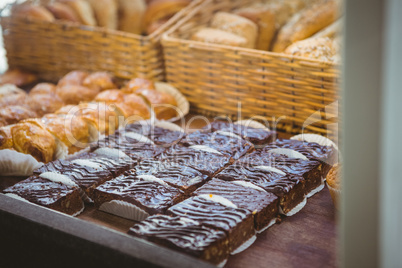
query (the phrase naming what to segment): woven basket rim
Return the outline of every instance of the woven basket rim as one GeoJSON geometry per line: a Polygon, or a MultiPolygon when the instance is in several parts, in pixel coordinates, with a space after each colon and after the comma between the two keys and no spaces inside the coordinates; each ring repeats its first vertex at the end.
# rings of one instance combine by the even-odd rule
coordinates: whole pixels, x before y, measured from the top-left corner
{"type": "Polygon", "coordinates": [[[262,50],[251,48],[246,48],[227,45],[211,43],[206,43],[206,42],[190,40],[173,36],[176,31],[181,27],[196,14],[201,11],[204,6],[212,2],[214,0],[198,0],[198,6],[197,6],[182,18],[172,27],[162,34],[161,39],[162,45],[166,43],[172,42],[176,42],[186,44],[191,47],[199,48],[205,50],[214,50],[214,48],[220,49],[225,49],[230,50],[237,54],[246,54],[250,56],[260,57],[258,56],[282,57],[287,59],[291,62],[295,60],[302,61],[309,63],[320,64],[330,68],[339,68],[343,65],[341,63],[337,63],[308,58],[307,57],[288,55],[288,54],[269,51],[262,50]]]}

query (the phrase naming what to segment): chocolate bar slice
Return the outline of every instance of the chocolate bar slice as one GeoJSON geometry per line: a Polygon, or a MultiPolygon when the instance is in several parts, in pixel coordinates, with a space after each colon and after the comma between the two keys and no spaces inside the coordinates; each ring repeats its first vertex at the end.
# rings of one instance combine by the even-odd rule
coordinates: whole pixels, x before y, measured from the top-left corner
{"type": "Polygon", "coordinates": [[[97,187],[94,191],[94,199],[95,205],[101,210],[123,217],[135,220],[143,220],[149,215],[164,213],[168,207],[169,207],[184,199],[184,196],[182,191],[166,184],[164,181],[151,175],[142,175],[126,174],[113,179],[97,187]]]}
{"type": "Polygon", "coordinates": [[[109,180],[113,177],[111,173],[107,168],[107,166],[102,164],[96,163],[88,159],[76,159],[71,161],[63,160],[59,159],[46,164],[34,171],[34,174],[42,174],[48,172],[53,173],[62,174],[68,177],[78,185],[85,193],[89,198],[92,198],[92,193],[94,189],[99,185],[109,180]]]}
{"type": "Polygon", "coordinates": [[[193,195],[209,195],[209,194],[221,196],[229,200],[240,208],[246,209],[253,213],[254,221],[254,226],[257,231],[261,231],[276,222],[278,214],[279,200],[277,196],[271,193],[266,192],[265,190],[249,182],[243,181],[227,181],[216,179],[212,179],[194,192],[193,195]]]}
{"type": "Polygon", "coordinates": [[[204,131],[196,131],[186,136],[179,144],[186,146],[198,145],[202,145],[207,146],[216,150],[224,154],[230,155],[235,159],[239,158],[248,152],[250,152],[254,149],[253,145],[234,133],[223,131],[210,132],[204,131]]]}
{"type": "Polygon", "coordinates": [[[268,192],[272,193],[279,197],[279,202],[280,212],[283,214],[288,214],[290,213],[301,204],[305,203],[305,194],[304,187],[305,181],[302,176],[296,177],[288,175],[282,171],[272,167],[266,166],[253,166],[244,164],[239,161],[233,165],[229,166],[217,175],[216,178],[228,181],[246,181],[254,184],[262,188],[268,192]]]}
{"type": "Polygon", "coordinates": [[[3,192],[8,195],[16,198],[21,199],[52,209],[71,215],[77,215],[84,210],[84,205],[80,196],[79,189],[78,187],[65,185],[61,183],[53,182],[35,175],[34,175],[4,190],[3,192]]]}
{"type": "Polygon", "coordinates": [[[162,180],[172,186],[180,189],[188,195],[201,185],[207,181],[208,175],[203,174],[199,171],[187,166],[180,166],[173,164],[172,166],[169,161],[148,160],[144,160],[139,163],[136,167],[134,172],[138,175],[152,175],[162,180]]]}
{"type": "Polygon", "coordinates": [[[101,148],[111,148],[121,150],[131,158],[135,160],[146,159],[153,158],[158,155],[165,150],[165,148],[157,146],[150,140],[146,137],[137,133],[133,132],[124,132],[120,133],[119,132],[108,136],[90,145],[91,151],[101,148]]]}
{"type": "Polygon", "coordinates": [[[184,131],[177,131],[171,130],[166,128],[145,123],[135,123],[126,126],[123,130],[119,130],[120,133],[125,132],[134,132],[142,135],[147,137],[151,140],[157,145],[165,147],[171,146],[179,142],[184,136],[184,131]]]}
{"type": "Polygon", "coordinates": [[[143,221],[135,225],[129,230],[129,234],[134,236],[139,237],[166,247],[198,258],[214,264],[218,264],[226,260],[229,256],[228,241],[226,234],[222,231],[202,225],[200,223],[185,217],[172,217],[164,215],[156,215],[150,217],[143,221]]]}
{"type": "Polygon", "coordinates": [[[201,223],[207,226],[225,231],[227,233],[229,241],[229,248],[232,253],[234,251],[244,243],[250,239],[252,239],[255,234],[253,218],[251,212],[245,209],[238,208],[231,202],[223,197],[211,195],[200,195],[188,199],[169,208],[167,212],[170,215],[185,217],[201,223]]]}
{"type": "Polygon", "coordinates": [[[189,167],[199,171],[211,177],[218,172],[224,168],[228,164],[233,162],[233,159],[229,156],[209,147],[200,145],[187,147],[176,145],[171,147],[160,155],[158,159],[163,162],[167,162],[166,165],[182,167],[189,167]]]}
{"type": "Polygon", "coordinates": [[[270,144],[262,150],[267,151],[277,148],[286,148],[294,150],[301,153],[305,156],[310,160],[314,160],[318,161],[322,163],[322,175],[324,179],[331,168],[337,161],[338,152],[337,149],[332,146],[324,146],[317,143],[296,140],[286,139],[279,139],[270,144]]]}
{"type": "Polygon", "coordinates": [[[276,149],[266,150],[265,148],[262,150],[257,150],[247,155],[238,161],[242,163],[254,165],[270,166],[280,170],[291,176],[302,176],[305,180],[305,194],[315,193],[316,189],[320,190],[323,186],[322,171],[322,165],[319,161],[309,160],[304,156],[294,150],[279,148],[281,149],[276,149]],[[282,154],[284,153],[289,155],[282,154]]]}
{"type": "Polygon", "coordinates": [[[269,131],[265,129],[255,128],[239,124],[234,124],[227,121],[215,120],[208,125],[203,128],[211,131],[212,132],[221,131],[234,133],[235,134],[252,143],[255,148],[261,148],[269,143],[275,141],[276,137],[276,131],[269,131]]]}

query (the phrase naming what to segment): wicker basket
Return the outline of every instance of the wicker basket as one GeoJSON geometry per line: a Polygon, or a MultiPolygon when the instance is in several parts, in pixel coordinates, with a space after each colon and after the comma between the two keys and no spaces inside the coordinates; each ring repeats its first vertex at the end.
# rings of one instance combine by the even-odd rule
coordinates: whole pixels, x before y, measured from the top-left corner
{"type": "Polygon", "coordinates": [[[193,111],[210,116],[228,115],[235,119],[254,117],[259,117],[269,121],[275,127],[285,131],[299,133],[303,130],[327,135],[333,137],[337,135],[337,123],[338,111],[337,107],[339,70],[337,65],[310,59],[293,57],[282,54],[252,49],[210,44],[188,40],[191,35],[197,28],[207,25],[213,14],[218,11],[228,11],[246,4],[251,1],[237,0],[205,0],[184,17],[163,36],[162,43],[164,48],[167,77],[167,81],[183,92],[190,102],[193,111]],[[241,105],[241,114],[238,113],[241,105]]]}
{"type": "Polygon", "coordinates": [[[155,32],[148,36],[143,36],[119,31],[109,30],[105,28],[85,26],[63,21],[47,22],[22,18],[14,16],[5,16],[0,19],[3,32],[4,45],[7,52],[7,59],[10,67],[18,67],[37,72],[43,79],[52,81],[56,80],[71,70],[80,69],[90,71],[104,70],[113,73],[116,77],[129,78],[139,76],[156,80],[164,80],[165,76],[162,48],[160,42],[161,35],[176,23],[199,2],[195,1],[179,12],[155,32]]]}

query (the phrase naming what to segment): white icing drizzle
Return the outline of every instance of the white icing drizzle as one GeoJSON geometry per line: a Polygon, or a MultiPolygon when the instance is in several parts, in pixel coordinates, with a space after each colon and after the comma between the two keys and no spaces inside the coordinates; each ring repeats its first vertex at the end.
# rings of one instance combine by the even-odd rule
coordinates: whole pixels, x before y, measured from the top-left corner
{"type": "Polygon", "coordinates": [[[201,224],[200,223],[194,220],[188,218],[182,217],[180,217],[180,221],[187,223],[191,223],[197,225],[201,224]]]}
{"type": "Polygon", "coordinates": [[[219,203],[223,205],[229,207],[236,208],[238,207],[229,200],[221,196],[217,195],[207,194],[203,194],[198,196],[207,200],[210,200],[214,202],[219,203]]]}
{"type": "Polygon", "coordinates": [[[77,159],[70,162],[80,165],[81,166],[83,166],[90,167],[96,169],[103,169],[103,168],[100,164],[93,162],[89,160],[83,159],[77,159]]]}
{"type": "Polygon", "coordinates": [[[285,148],[279,148],[277,149],[272,149],[268,151],[268,153],[272,153],[284,155],[288,156],[289,158],[293,158],[305,160],[308,160],[308,158],[302,154],[294,150],[285,148]]]}
{"type": "Polygon", "coordinates": [[[162,180],[152,175],[138,175],[137,177],[142,179],[146,181],[155,182],[159,183],[166,186],[167,184],[162,180]]]}
{"type": "Polygon", "coordinates": [[[59,182],[67,186],[76,187],[78,187],[78,185],[72,180],[67,176],[65,175],[52,172],[45,172],[39,175],[42,178],[55,182],[59,182]]]}
{"type": "Polygon", "coordinates": [[[277,173],[284,176],[287,174],[282,171],[276,168],[269,166],[257,166],[254,168],[266,171],[271,172],[277,173]]]}
{"type": "Polygon", "coordinates": [[[94,153],[103,156],[108,156],[116,158],[129,158],[124,152],[118,149],[112,148],[105,147],[101,148],[98,148],[98,149],[94,151],[94,153]]]}
{"type": "Polygon", "coordinates": [[[18,200],[30,203],[29,201],[15,194],[11,193],[7,193],[4,195],[11,197],[15,199],[19,199],[18,200]]]}
{"type": "Polygon", "coordinates": [[[201,145],[194,145],[189,147],[189,148],[196,150],[208,152],[221,155],[223,154],[218,151],[207,146],[201,145]]]}
{"type": "Polygon", "coordinates": [[[251,188],[255,189],[259,191],[266,192],[263,188],[257,186],[249,182],[244,181],[240,180],[238,181],[233,181],[233,183],[239,185],[249,188],[251,188]]]}
{"type": "Polygon", "coordinates": [[[153,144],[155,144],[152,141],[143,135],[133,132],[125,132],[124,135],[125,136],[132,139],[136,140],[142,143],[153,144]]]}
{"type": "Polygon", "coordinates": [[[214,133],[220,134],[222,135],[231,137],[236,138],[241,140],[242,138],[239,136],[233,133],[225,131],[219,131],[221,130],[217,131],[214,133]]]}

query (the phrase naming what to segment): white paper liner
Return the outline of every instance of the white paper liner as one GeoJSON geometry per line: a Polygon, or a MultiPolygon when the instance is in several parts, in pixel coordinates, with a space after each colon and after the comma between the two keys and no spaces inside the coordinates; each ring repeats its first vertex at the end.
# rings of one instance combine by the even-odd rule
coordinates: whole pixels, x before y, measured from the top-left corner
{"type": "Polygon", "coordinates": [[[55,137],[56,143],[56,149],[54,154],[54,158],[57,159],[65,159],[68,155],[68,146],[66,145],[56,138],[55,137]]]}
{"type": "Polygon", "coordinates": [[[13,150],[7,149],[3,149],[5,150],[0,150],[0,176],[27,176],[32,175],[34,170],[42,166],[43,164],[42,162],[38,162],[32,155],[26,154],[21,153],[13,150]]]}
{"type": "Polygon", "coordinates": [[[302,134],[296,135],[290,138],[292,140],[304,141],[309,142],[314,142],[320,145],[325,146],[332,146],[338,150],[338,146],[331,140],[323,136],[316,134],[306,133],[308,134],[302,134]]]}
{"type": "Polygon", "coordinates": [[[289,158],[293,158],[305,160],[308,160],[308,158],[299,152],[296,151],[291,149],[283,148],[279,148],[275,149],[272,149],[268,151],[268,153],[272,153],[284,155],[288,156],[289,158]]]}
{"type": "Polygon", "coordinates": [[[231,255],[234,255],[242,252],[251,246],[256,240],[256,235],[253,235],[253,236],[237,248],[231,252],[231,255]]]}
{"type": "Polygon", "coordinates": [[[182,93],[177,89],[171,85],[167,83],[159,82],[155,82],[155,89],[160,92],[168,93],[174,97],[177,103],[177,105],[178,111],[177,109],[178,115],[175,117],[164,121],[173,122],[180,120],[189,113],[189,109],[190,105],[188,101],[182,93]]]}
{"type": "Polygon", "coordinates": [[[124,136],[135,140],[142,143],[153,144],[154,144],[150,139],[143,135],[133,132],[124,132],[124,136]]]}
{"type": "Polygon", "coordinates": [[[11,197],[15,199],[17,199],[21,201],[28,202],[26,203],[31,203],[31,202],[15,194],[11,193],[7,193],[4,195],[11,197]]]}
{"type": "Polygon", "coordinates": [[[305,206],[307,202],[307,198],[303,198],[305,199],[296,206],[288,212],[286,213],[285,214],[280,206],[279,208],[279,213],[286,216],[290,216],[294,215],[298,212],[305,206]]]}
{"type": "Polygon", "coordinates": [[[308,198],[312,197],[314,195],[319,192],[323,189],[324,189],[325,184],[325,180],[321,177],[321,184],[317,187],[308,193],[306,196],[308,198]]]}
{"type": "Polygon", "coordinates": [[[284,176],[287,174],[282,171],[276,168],[269,166],[257,166],[254,168],[270,172],[273,172],[284,176]]]}
{"type": "Polygon", "coordinates": [[[217,267],[219,268],[223,268],[226,264],[228,260],[227,258],[225,261],[224,259],[221,263],[217,264],[217,267]]]}
{"type": "Polygon", "coordinates": [[[254,189],[259,191],[266,192],[264,189],[251,183],[246,181],[239,180],[237,181],[232,181],[232,183],[243,186],[245,187],[254,189]]]}
{"type": "Polygon", "coordinates": [[[199,195],[199,197],[215,202],[228,207],[237,208],[237,206],[229,200],[223,197],[218,195],[208,194],[201,194],[203,195],[199,195]]]}
{"type": "Polygon", "coordinates": [[[139,221],[145,220],[149,215],[148,213],[136,206],[130,203],[124,201],[118,200],[111,200],[113,201],[103,203],[100,207],[99,210],[115,215],[132,220],[139,221]]]}
{"type": "Polygon", "coordinates": [[[83,202],[82,201],[82,206],[81,210],[80,210],[77,212],[71,215],[71,216],[75,217],[82,213],[84,211],[85,207],[83,202]]]}
{"type": "Polygon", "coordinates": [[[274,225],[275,224],[276,224],[277,219],[275,218],[271,220],[265,227],[260,230],[257,230],[255,231],[259,234],[263,232],[269,228],[270,227],[274,225]]]}
{"type": "Polygon", "coordinates": [[[235,122],[234,124],[237,124],[258,129],[264,129],[268,131],[270,131],[270,129],[264,125],[256,121],[249,119],[247,120],[240,120],[235,122]]]}
{"type": "Polygon", "coordinates": [[[189,147],[189,148],[196,150],[208,152],[221,155],[223,154],[218,151],[214,149],[207,146],[201,145],[194,145],[189,147]]]}

